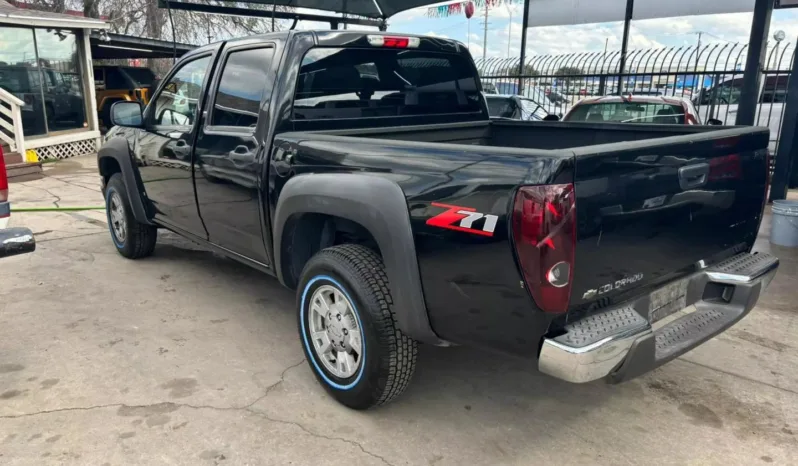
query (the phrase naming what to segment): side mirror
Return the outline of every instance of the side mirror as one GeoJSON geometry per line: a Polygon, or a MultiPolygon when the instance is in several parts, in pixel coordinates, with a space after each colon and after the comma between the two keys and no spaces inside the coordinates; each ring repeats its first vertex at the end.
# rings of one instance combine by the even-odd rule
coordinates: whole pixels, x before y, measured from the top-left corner
{"type": "Polygon", "coordinates": [[[9,228],[7,229],[0,229],[0,259],[6,257],[32,252],[35,250],[35,239],[30,229],[24,228],[9,228]]]}
{"type": "Polygon", "coordinates": [[[113,104],[111,108],[110,117],[112,126],[119,126],[139,128],[143,126],[143,115],[141,103],[136,101],[121,101],[113,104]]]}
{"type": "Polygon", "coordinates": [[[543,118],[543,121],[560,121],[560,117],[558,115],[554,114],[550,114],[543,118]]]}
{"type": "Polygon", "coordinates": [[[708,119],[706,123],[707,125],[716,126],[722,126],[723,124],[723,122],[721,120],[712,118],[710,119],[708,119]]]}

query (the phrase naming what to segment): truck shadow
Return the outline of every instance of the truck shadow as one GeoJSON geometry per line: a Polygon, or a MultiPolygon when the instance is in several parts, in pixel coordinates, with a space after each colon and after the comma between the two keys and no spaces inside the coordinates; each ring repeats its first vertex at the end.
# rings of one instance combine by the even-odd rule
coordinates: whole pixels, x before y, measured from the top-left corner
{"type": "MultiPolygon", "coordinates": [[[[491,405],[495,411],[511,411],[523,418],[540,415],[542,411],[556,410],[558,418],[577,417],[605,402],[608,398],[633,396],[632,391],[642,396],[642,388],[635,382],[618,386],[608,386],[602,383],[576,385],[563,382],[538,372],[535,359],[527,359],[465,347],[441,348],[420,344],[417,369],[412,382],[406,393],[394,402],[375,412],[394,417],[397,412],[426,412],[425,416],[435,416],[435,413],[451,410],[466,412],[479,406],[491,405]]],[[[234,291],[237,296],[263,304],[262,313],[271,313],[270,320],[286,328],[272,328],[268,330],[291,335],[296,334],[295,293],[281,286],[276,278],[267,276],[244,265],[178,239],[158,244],[153,261],[180,261],[197,273],[207,275],[199,280],[217,280],[234,291]]],[[[230,304],[230,319],[236,319],[236,305],[230,304]]],[[[529,419],[519,419],[525,425],[529,419]]],[[[315,383],[308,374],[307,381],[315,383]]],[[[295,350],[301,351],[298,342],[295,350]]]]}

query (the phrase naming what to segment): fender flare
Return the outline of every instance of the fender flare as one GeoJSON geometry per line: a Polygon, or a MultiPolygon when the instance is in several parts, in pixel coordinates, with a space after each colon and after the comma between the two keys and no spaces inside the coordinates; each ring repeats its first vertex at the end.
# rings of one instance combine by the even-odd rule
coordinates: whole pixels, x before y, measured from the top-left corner
{"type": "Polygon", "coordinates": [[[149,225],[152,225],[145,202],[146,196],[140,176],[137,169],[133,166],[133,155],[131,152],[126,139],[122,137],[113,137],[106,142],[98,152],[98,166],[102,171],[103,159],[108,158],[114,159],[119,165],[126,190],[134,216],[137,222],[149,225]]]}
{"type": "Polygon", "coordinates": [[[438,345],[446,344],[432,330],[427,312],[408,209],[404,193],[395,182],[377,176],[360,174],[308,174],[292,177],[280,192],[274,219],[274,244],[275,270],[281,283],[285,285],[282,263],[282,243],[286,224],[293,215],[303,213],[324,214],[343,218],[359,224],[368,230],[378,243],[391,287],[395,314],[399,328],[410,337],[421,342],[438,345]]]}

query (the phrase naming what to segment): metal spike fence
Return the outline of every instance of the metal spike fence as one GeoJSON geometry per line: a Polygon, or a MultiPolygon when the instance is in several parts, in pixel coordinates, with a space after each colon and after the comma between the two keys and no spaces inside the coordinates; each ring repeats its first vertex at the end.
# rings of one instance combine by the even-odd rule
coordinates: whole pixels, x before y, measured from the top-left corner
{"type": "MultiPolygon", "coordinates": [[[[518,58],[493,58],[476,61],[485,91],[506,94],[517,94],[519,81],[523,80],[524,95],[542,106],[550,113],[563,114],[576,102],[587,97],[618,94],[620,90],[623,94],[658,95],[689,98],[696,104],[703,119],[715,118],[732,125],[736,116],[736,104],[740,96],[748,45],[736,43],[711,43],[703,46],[688,46],[628,51],[625,72],[619,73],[621,51],[591,52],[534,56],[529,58],[521,70],[518,58]]],[[[757,125],[771,127],[771,150],[775,151],[787,94],[788,84],[795,47],[791,44],[769,42],[763,70],[763,85],[757,109],[757,125]]]]}

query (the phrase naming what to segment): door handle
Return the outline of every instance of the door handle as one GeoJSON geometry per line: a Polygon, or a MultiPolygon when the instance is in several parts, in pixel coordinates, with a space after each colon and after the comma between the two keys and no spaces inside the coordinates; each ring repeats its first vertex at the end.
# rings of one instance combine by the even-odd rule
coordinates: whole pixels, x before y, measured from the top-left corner
{"type": "Polygon", "coordinates": [[[251,163],[256,159],[253,152],[249,147],[242,145],[238,145],[230,154],[230,159],[235,163],[251,163]]]}
{"type": "Polygon", "coordinates": [[[708,179],[709,169],[709,164],[705,163],[697,164],[683,167],[678,170],[680,187],[685,190],[696,188],[705,185],[708,179]]]}

